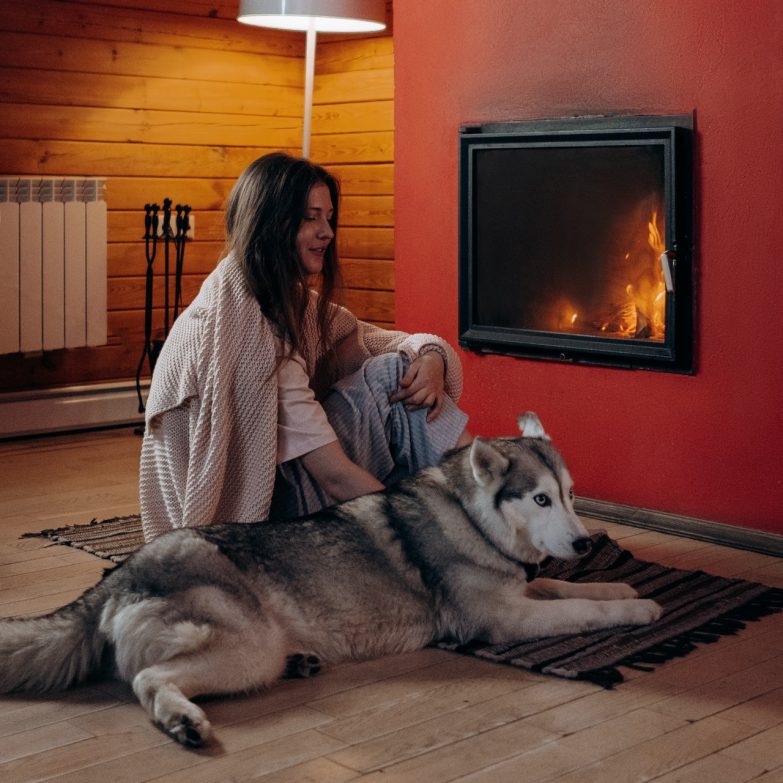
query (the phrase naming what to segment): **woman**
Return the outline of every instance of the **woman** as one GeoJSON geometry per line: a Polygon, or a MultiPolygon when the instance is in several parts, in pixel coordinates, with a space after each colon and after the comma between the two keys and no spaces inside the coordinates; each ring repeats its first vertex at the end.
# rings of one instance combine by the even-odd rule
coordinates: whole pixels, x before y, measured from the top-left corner
{"type": "Polygon", "coordinates": [[[223,522],[244,522],[304,515],[327,505],[383,488],[384,483],[437,461],[446,449],[469,442],[465,415],[454,404],[461,391],[461,367],[454,351],[438,337],[383,330],[360,321],[331,300],[339,277],[335,244],[340,190],[334,176],[309,161],[274,152],[255,161],[237,179],[226,208],[227,254],[204,283],[197,297],[176,321],[157,361],[147,404],[140,478],[141,515],[147,541],[173,528],[223,522]],[[315,278],[320,291],[309,288],[315,278]]]}

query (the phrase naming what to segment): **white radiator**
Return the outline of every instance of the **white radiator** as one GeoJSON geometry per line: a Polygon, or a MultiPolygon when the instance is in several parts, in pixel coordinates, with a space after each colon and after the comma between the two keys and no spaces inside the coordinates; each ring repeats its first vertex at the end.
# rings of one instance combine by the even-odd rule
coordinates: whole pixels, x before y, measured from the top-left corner
{"type": "Polygon", "coordinates": [[[104,179],[0,177],[0,354],[102,345],[107,342],[107,217],[104,179]]]}

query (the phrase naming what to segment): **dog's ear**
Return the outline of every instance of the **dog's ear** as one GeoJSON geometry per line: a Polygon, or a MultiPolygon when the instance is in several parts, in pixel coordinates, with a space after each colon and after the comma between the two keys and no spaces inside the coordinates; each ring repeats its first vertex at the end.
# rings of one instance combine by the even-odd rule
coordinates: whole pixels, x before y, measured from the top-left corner
{"type": "Polygon", "coordinates": [[[474,477],[479,486],[486,487],[505,474],[509,466],[509,460],[488,442],[479,437],[475,437],[470,448],[470,463],[474,477]]]}
{"type": "Polygon", "coordinates": [[[518,417],[518,427],[523,437],[550,439],[539,419],[534,412],[529,411],[518,417]]]}

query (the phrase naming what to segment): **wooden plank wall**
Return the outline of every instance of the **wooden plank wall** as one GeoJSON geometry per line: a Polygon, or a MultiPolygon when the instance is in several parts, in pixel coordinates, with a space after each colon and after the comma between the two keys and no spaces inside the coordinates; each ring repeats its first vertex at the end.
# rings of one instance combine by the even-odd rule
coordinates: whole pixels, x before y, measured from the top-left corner
{"type": "MultiPolygon", "coordinates": [[[[27,0],[23,3],[0,3],[0,175],[97,176],[107,177],[109,345],[97,348],[56,351],[34,356],[0,355],[0,392],[133,378],[143,345],[144,271],[144,203],[169,198],[193,206],[196,239],[187,245],[183,294],[187,304],[220,256],[223,243],[223,203],[238,173],[259,154],[278,148],[299,155],[301,146],[304,58],[304,35],[250,27],[236,23],[237,0],[27,0]]],[[[312,151],[312,158],[334,169],[343,182],[344,198],[340,247],[346,267],[344,300],[359,317],[384,325],[393,322],[392,131],[392,40],[390,35],[357,40],[319,39],[312,151]]],[[[163,267],[161,247],[155,263],[155,336],[163,336],[163,267]]]]}
{"type": "Polygon", "coordinates": [[[343,301],[359,317],[386,327],[394,323],[393,151],[393,44],[390,14],[386,34],[370,38],[330,40],[322,35],[317,47],[313,113],[312,158],[338,174],[343,192],[339,249],[346,283],[343,301]]]}

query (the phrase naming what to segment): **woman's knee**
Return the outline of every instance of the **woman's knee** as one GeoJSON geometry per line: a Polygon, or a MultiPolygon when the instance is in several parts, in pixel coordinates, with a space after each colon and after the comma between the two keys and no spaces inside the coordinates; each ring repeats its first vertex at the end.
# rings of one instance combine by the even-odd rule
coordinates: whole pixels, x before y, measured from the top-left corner
{"type": "Polygon", "coordinates": [[[367,399],[366,395],[374,399],[387,401],[389,396],[399,389],[401,380],[407,370],[409,360],[404,355],[397,353],[386,353],[367,359],[359,370],[354,373],[339,380],[332,388],[332,392],[343,398],[354,400],[358,403],[364,404],[362,398],[367,399]]]}
{"type": "Polygon", "coordinates": [[[364,362],[363,371],[367,377],[373,378],[377,377],[384,380],[388,379],[389,385],[394,386],[393,390],[397,390],[400,381],[407,371],[409,364],[409,358],[403,354],[395,352],[389,352],[372,357],[364,362]]]}

